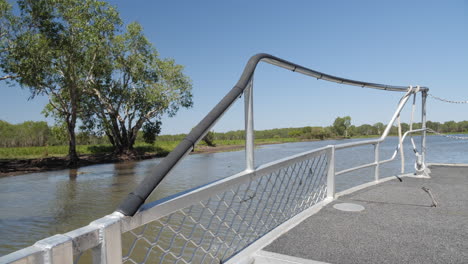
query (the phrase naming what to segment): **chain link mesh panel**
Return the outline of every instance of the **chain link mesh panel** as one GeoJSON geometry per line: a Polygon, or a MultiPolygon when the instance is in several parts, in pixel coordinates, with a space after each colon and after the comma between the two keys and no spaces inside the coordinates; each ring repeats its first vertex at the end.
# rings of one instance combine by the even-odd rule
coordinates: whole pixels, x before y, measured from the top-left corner
{"type": "Polygon", "coordinates": [[[232,187],[223,193],[214,194],[208,199],[189,206],[157,220],[123,234],[123,263],[221,263],[237,253],[273,229],[299,213],[321,201],[326,197],[326,183],[328,164],[327,154],[322,154],[312,158],[293,163],[272,173],[263,175],[252,180],[247,183],[232,187]]]}

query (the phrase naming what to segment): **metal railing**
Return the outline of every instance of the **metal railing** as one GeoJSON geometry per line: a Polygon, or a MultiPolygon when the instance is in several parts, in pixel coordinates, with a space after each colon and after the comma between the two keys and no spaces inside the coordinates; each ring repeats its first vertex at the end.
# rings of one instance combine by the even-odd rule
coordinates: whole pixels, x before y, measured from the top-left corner
{"type": "MultiPolygon", "coordinates": [[[[220,263],[234,255],[264,235],[299,213],[324,200],[326,196],[326,181],[331,149],[328,147],[265,165],[253,171],[245,171],[239,174],[212,184],[175,199],[170,207],[174,212],[140,227],[142,214],[135,218],[129,218],[125,223],[133,242],[126,246],[126,252],[123,258],[124,263],[162,263],[166,262],[193,263],[220,263]],[[135,247],[140,242],[147,245],[146,247],[135,247]],[[138,227],[138,232],[134,231],[134,227],[138,227]]],[[[159,211],[157,205],[150,209],[155,213],[159,211]]]]}
{"type": "Polygon", "coordinates": [[[0,258],[0,263],[196,263],[235,263],[248,258],[250,254],[315,212],[335,198],[335,176],[364,168],[374,167],[374,182],[380,182],[380,165],[394,160],[408,134],[420,132],[422,136],[421,151],[423,165],[425,155],[426,119],[425,102],[428,89],[375,84],[350,80],[323,74],[266,54],[259,54],[250,59],[239,82],[230,92],[156,169],[154,177],[147,178],[124,202],[116,212],[92,222],[88,226],[63,234],[53,236],[40,241],[31,246],[0,258]],[[376,139],[329,146],[293,156],[257,167],[254,162],[253,71],[260,60],[297,72],[317,78],[340,83],[386,90],[406,92],[381,137],[376,139]],[[238,174],[148,204],[140,205],[155,187],[194,146],[238,97],[244,92],[245,104],[246,151],[246,169],[238,174]],[[422,128],[406,132],[390,158],[381,161],[379,146],[386,138],[410,96],[420,91],[422,95],[422,128]],[[335,151],[363,145],[374,145],[374,162],[335,172],[335,151]]]}
{"type": "MultiPolygon", "coordinates": [[[[156,168],[153,174],[145,178],[135,190],[126,197],[117,210],[127,216],[133,215],[162,180],[177,165],[179,161],[183,159],[216,123],[219,119],[239,97],[243,93],[245,93],[246,137],[246,153],[247,169],[252,169],[254,162],[254,158],[253,151],[254,147],[253,120],[253,103],[252,90],[253,77],[255,69],[261,60],[262,61],[299,73],[315,78],[338,83],[383,90],[406,92],[412,87],[386,85],[352,80],[334,76],[312,70],[302,66],[268,54],[258,54],[250,58],[238,82],[226,96],[219,102],[181,142],[156,168]]],[[[422,87],[418,87],[418,91],[427,92],[428,88],[422,87]]],[[[409,97],[404,97],[405,99],[401,107],[405,104],[409,97]]]]}

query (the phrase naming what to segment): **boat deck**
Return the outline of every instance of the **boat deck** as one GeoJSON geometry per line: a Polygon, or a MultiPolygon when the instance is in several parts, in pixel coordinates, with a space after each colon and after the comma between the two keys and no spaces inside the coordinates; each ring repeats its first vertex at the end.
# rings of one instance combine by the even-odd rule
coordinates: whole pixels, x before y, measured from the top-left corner
{"type": "Polygon", "coordinates": [[[280,263],[317,263],[309,260],[330,263],[468,263],[468,166],[432,166],[431,178],[427,179],[404,177],[402,182],[393,180],[340,197],[336,200],[277,239],[263,250],[255,263],[273,263],[273,259],[280,263]],[[332,206],[341,203],[350,203],[362,205],[366,209],[358,212],[340,211],[332,206]],[[421,187],[429,188],[438,204],[437,207],[431,207],[432,199],[421,187]]]}

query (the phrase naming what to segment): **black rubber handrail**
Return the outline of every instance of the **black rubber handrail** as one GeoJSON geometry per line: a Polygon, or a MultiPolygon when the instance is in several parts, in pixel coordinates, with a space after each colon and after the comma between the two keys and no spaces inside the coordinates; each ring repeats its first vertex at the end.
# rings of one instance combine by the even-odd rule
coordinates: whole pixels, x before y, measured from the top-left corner
{"type": "MultiPolygon", "coordinates": [[[[381,84],[358,81],[342,78],[318,72],[265,53],[261,53],[255,55],[250,58],[238,82],[231,90],[200,122],[179,144],[174,150],[157,165],[153,174],[148,176],[138,185],[136,189],[127,196],[117,209],[117,211],[127,216],[133,216],[140,207],[168,173],[173,169],[182,158],[192,150],[198,141],[200,141],[216,122],[240,96],[248,84],[259,62],[263,61],[286,69],[316,78],[343,84],[385,90],[406,92],[410,86],[396,86],[381,84]]],[[[420,90],[427,90],[427,87],[421,87],[420,90]]]]}

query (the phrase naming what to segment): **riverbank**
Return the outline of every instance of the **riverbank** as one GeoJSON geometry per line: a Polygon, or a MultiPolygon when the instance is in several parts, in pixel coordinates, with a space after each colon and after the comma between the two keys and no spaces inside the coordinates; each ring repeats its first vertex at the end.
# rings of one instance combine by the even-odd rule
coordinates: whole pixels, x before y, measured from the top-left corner
{"type": "MultiPolygon", "coordinates": [[[[0,159],[0,177],[20,175],[23,174],[40,172],[67,169],[68,158],[64,156],[58,157],[28,158],[4,159],[0,159]]],[[[122,159],[110,153],[101,153],[97,154],[85,154],[79,155],[80,161],[79,159],[78,167],[82,167],[92,165],[110,163],[115,163],[128,161],[128,159],[122,159]]],[[[199,144],[191,154],[204,154],[222,152],[237,151],[245,148],[244,144],[235,144],[239,141],[234,141],[230,142],[224,142],[224,144],[213,147],[199,144]]],[[[135,160],[142,160],[167,156],[166,155],[171,151],[164,149],[157,153],[153,152],[146,153],[142,152],[136,156],[135,160]]],[[[293,140],[286,140],[273,140],[260,142],[256,143],[256,146],[262,145],[279,144],[291,142],[298,142],[293,140]]]]}

